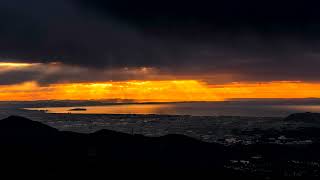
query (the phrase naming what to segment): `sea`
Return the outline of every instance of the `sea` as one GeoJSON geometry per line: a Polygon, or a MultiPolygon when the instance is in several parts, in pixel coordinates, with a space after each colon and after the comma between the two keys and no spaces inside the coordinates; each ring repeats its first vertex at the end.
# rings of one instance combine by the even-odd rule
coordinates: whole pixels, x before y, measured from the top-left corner
{"type": "Polygon", "coordinates": [[[80,106],[76,107],[72,106],[58,107],[48,107],[26,108],[24,109],[30,110],[43,111],[47,113],[64,114],[148,114],[171,115],[180,115],[203,116],[230,116],[275,117],[284,117],[294,113],[307,112],[320,112],[320,105],[316,104],[299,104],[273,103],[240,102],[186,102],[184,103],[149,103],[127,104],[114,104],[95,106],[80,106]]]}

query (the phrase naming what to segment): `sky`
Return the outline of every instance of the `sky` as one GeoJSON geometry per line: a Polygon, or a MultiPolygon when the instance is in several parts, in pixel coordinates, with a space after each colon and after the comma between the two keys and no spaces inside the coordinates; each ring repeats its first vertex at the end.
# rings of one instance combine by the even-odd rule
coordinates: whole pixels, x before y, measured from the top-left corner
{"type": "Polygon", "coordinates": [[[295,98],[320,97],[320,93],[316,90],[320,85],[320,48],[320,21],[319,2],[310,0],[301,1],[295,0],[219,0],[199,0],[195,1],[161,0],[37,0],[0,0],[0,100],[96,99],[110,99],[117,98],[156,101],[205,101],[224,100],[230,98],[295,98]]]}

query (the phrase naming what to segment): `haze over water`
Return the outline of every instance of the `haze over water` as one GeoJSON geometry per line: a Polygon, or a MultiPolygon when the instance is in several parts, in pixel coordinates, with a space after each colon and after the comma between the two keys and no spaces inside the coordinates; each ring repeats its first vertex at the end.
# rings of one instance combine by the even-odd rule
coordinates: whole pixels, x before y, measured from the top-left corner
{"type": "Polygon", "coordinates": [[[32,108],[26,108],[29,110],[44,110],[48,113],[61,113],[84,114],[154,114],[177,115],[209,116],[237,116],[278,117],[283,117],[293,113],[304,112],[320,112],[320,105],[292,105],[270,104],[265,104],[231,103],[200,102],[198,103],[176,103],[154,104],[124,104],[97,106],[66,107],[54,107],[32,108]],[[79,111],[71,111],[75,108],[84,108],[87,110],[79,111]]]}

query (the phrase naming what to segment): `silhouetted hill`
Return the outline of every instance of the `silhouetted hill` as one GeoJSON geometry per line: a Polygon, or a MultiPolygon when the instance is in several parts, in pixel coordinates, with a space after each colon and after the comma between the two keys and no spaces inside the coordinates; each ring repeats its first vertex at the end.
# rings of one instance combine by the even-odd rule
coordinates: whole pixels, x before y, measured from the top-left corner
{"type": "MultiPolygon", "coordinates": [[[[312,175],[320,175],[319,155],[320,147],[318,143],[314,143],[309,145],[287,145],[258,143],[250,145],[242,145],[226,146],[219,144],[202,142],[186,136],[180,135],[168,135],[161,137],[147,137],[140,135],[131,135],[107,130],[103,130],[90,134],[84,134],[60,131],[56,129],[40,123],[22,117],[12,116],[0,121],[0,157],[2,165],[7,169],[18,171],[24,170],[48,173],[54,175],[71,174],[75,172],[74,176],[80,176],[83,174],[111,174],[118,172],[121,174],[126,174],[134,172],[139,174],[154,173],[159,174],[176,173],[182,176],[187,176],[192,173],[208,173],[213,177],[223,176],[226,177],[235,177],[246,176],[247,178],[262,177],[272,177],[297,174],[297,171],[301,176],[312,175]],[[252,158],[257,156],[261,158],[252,158]]],[[[320,133],[311,133],[310,136],[314,135],[316,140],[320,133]]],[[[313,128],[313,132],[318,130],[313,128]]],[[[275,134],[270,132],[270,136],[275,134]]]]}
{"type": "MultiPolygon", "coordinates": [[[[142,168],[155,170],[158,168],[166,169],[175,168],[181,169],[188,168],[207,168],[207,158],[203,154],[204,143],[188,137],[180,135],[169,135],[157,138],[146,137],[141,135],[131,135],[107,130],[103,130],[90,134],[84,134],[59,131],[46,125],[22,117],[12,116],[0,121],[0,156],[8,165],[11,164],[16,168],[23,165],[23,168],[29,167],[29,163],[41,165],[34,168],[42,168],[43,164],[46,170],[53,168],[73,170],[83,169],[87,170],[90,169],[95,171],[101,168],[107,168],[111,171],[120,169],[129,170],[142,168]]],[[[214,154],[214,151],[209,152],[214,154]]]]}
{"type": "Polygon", "coordinates": [[[297,121],[312,122],[319,121],[320,123],[320,113],[313,113],[308,112],[304,113],[297,113],[290,115],[284,119],[286,120],[284,121],[297,121]]]}
{"type": "Polygon", "coordinates": [[[0,121],[0,131],[1,135],[10,136],[18,136],[23,134],[24,138],[26,136],[32,136],[36,137],[39,136],[58,135],[59,133],[57,129],[50,127],[39,122],[33,121],[30,120],[22,117],[15,116],[11,116],[7,118],[0,121]]]}

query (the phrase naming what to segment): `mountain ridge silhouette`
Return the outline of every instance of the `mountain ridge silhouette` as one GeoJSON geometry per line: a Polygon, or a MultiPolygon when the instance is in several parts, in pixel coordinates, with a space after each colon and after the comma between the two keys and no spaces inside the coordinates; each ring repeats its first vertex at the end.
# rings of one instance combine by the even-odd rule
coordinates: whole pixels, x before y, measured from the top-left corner
{"type": "MultiPolygon", "coordinates": [[[[36,169],[40,172],[44,172],[52,174],[69,174],[75,170],[80,177],[82,173],[97,174],[104,172],[113,173],[118,172],[121,174],[124,172],[141,172],[148,173],[152,172],[161,174],[174,173],[187,177],[189,173],[201,172],[200,174],[210,174],[214,177],[237,177],[242,176],[248,178],[267,177],[282,177],[287,173],[294,173],[298,169],[292,169],[290,162],[293,160],[297,161],[320,162],[320,155],[315,152],[320,152],[320,144],[316,142],[309,145],[289,145],[256,143],[251,145],[238,145],[226,146],[221,144],[204,142],[187,136],[174,134],[160,137],[148,137],[141,135],[133,135],[107,130],[102,130],[89,134],[84,134],[73,132],[61,131],[41,123],[17,116],[12,116],[0,121],[0,156],[2,163],[5,167],[15,171],[36,169]],[[255,165],[250,168],[245,166],[246,161],[255,165]],[[234,165],[230,162],[239,162],[239,167],[231,168],[234,165]],[[255,168],[259,167],[268,169],[258,172],[255,168]],[[258,155],[262,157],[262,160],[250,158],[258,155]],[[238,169],[243,167],[243,171],[238,169]]],[[[320,174],[314,169],[315,167],[305,166],[298,168],[310,174],[320,174]]],[[[320,133],[312,133],[318,130],[313,128],[311,136],[320,136],[320,133]]],[[[310,115],[306,113],[306,118],[310,115]]]]}

